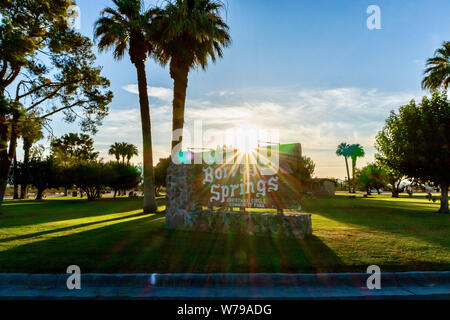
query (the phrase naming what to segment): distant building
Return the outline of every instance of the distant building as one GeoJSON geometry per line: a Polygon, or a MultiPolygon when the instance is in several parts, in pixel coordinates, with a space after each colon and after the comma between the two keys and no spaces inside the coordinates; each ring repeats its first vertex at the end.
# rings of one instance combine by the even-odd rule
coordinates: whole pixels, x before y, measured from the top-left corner
{"type": "Polygon", "coordinates": [[[310,181],[308,185],[308,191],[314,195],[323,195],[334,196],[336,191],[336,183],[334,180],[326,178],[315,178],[310,181]]]}

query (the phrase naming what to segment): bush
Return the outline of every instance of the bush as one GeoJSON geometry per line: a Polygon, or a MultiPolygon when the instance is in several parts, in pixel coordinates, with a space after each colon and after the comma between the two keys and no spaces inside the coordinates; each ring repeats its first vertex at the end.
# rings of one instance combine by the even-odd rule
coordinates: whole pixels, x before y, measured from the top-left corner
{"type": "Polygon", "coordinates": [[[111,173],[109,167],[100,162],[94,161],[84,161],[77,164],[72,167],[65,169],[64,179],[67,184],[69,180],[78,187],[85,193],[90,201],[100,198],[102,189],[108,184],[110,177],[111,173]]]}
{"type": "Polygon", "coordinates": [[[94,200],[100,198],[102,193],[106,187],[110,187],[116,192],[119,190],[124,190],[134,188],[140,183],[140,172],[137,167],[127,164],[121,164],[112,162],[105,164],[98,161],[83,161],[70,168],[65,170],[64,179],[64,185],[74,184],[84,192],[85,192],[89,200],[94,200]]]}
{"type": "Polygon", "coordinates": [[[369,196],[371,193],[371,189],[375,189],[378,190],[385,187],[387,183],[386,173],[384,172],[383,168],[374,164],[369,164],[360,170],[358,170],[357,177],[357,183],[360,190],[365,190],[369,196]]]}
{"type": "Polygon", "coordinates": [[[116,195],[117,191],[122,190],[132,189],[138,186],[141,181],[141,174],[139,168],[128,164],[112,162],[107,165],[110,169],[110,173],[111,175],[107,184],[107,186],[111,187],[114,191],[114,196],[116,195]]]}

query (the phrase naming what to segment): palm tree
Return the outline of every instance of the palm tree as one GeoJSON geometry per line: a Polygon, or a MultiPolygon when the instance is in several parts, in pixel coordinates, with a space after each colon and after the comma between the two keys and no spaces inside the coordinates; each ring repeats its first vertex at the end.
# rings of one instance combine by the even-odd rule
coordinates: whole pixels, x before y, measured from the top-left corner
{"type": "Polygon", "coordinates": [[[168,2],[164,10],[163,17],[160,21],[160,30],[159,34],[163,34],[156,51],[159,58],[163,64],[170,63],[170,75],[174,82],[173,115],[172,130],[173,134],[172,143],[172,151],[177,144],[182,142],[182,132],[184,125],[185,104],[188,81],[188,75],[191,69],[198,67],[206,69],[209,59],[214,62],[223,56],[222,49],[231,43],[228,26],[221,17],[220,13],[223,8],[223,3],[215,0],[174,0],[168,2]],[[179,135],[178,141],[174,140],[177,135],[179,135]]]}
{"type": "Polygon", "coordinates": [[[114,155],[118,163],[120,160],[120,159],[122,152],[122,144],[117,142],[112,145],[111,144],[109,151],[108,149],[108,154],[110,155],[114,155]]]}
{"type": "Polygon", "coordinates": [[[127,154],[128,150],[127,152],[128,144],[125,142],[119,143],[120,147],[119,148],[120,152],[120,156],[122,159],[122,164],[125,164],[125,159],[127,156],[127,154]]]}
{"type": "Polygon", "coordinates": [[[150,115],[145,64],[148,55],[153,52],[154,46],[152,39],[154,39],[154,29],[153,20],[161,10],[157,9],[143,10],[143,3],[139,0],[112,0],[117,8],[105,8],[101,13],[101,17],[95,22],[95,38],[101,38],[98,44],[100,51],[112,48],[114,49],[114,57],[118,60],[124,57],[127,48],[131,62],[135,65],[137,72],[143,142],[144,192],[144,203],[143,208],[145,213],[157,211],[157,207],[154,188],[154,182],[152,144],[150,115]]]}
{"type": "Polygon", "coordinates": [[[138,156],[138,150],[136,146],[132,144],[126,144],[125,149],[125,153],[127,160],[127,164],[129,164],[132,157],[134,156],[138,156]]]}
{"type": "Polygon", "coordinates": [[[341,156],[343,156],[345,160],[347,174],[348,182],[348,186],[349,194],[351,191],[351,181],[350,174],[349,170],[348,159],[350,156],[350,145],[344,142],[343,142],[337,146],[336,155],[341,156]]]}
{"type": "Polygon", "coordinates": [[[124,142],[119,143],[117,142],[112,145],[111,144],[109,151],[107,152],[111,155],[114,155],[118,163],[119,161],[120,163],[120,158],[122,158],[122,163],[125,164],[125,159],[127,159],[127,163],[129,164],[129,162],[133,156],[137,156],[138,154],[138,150],[136,146],[135,145],[124,142]]]}
{"type": "Polygon", "coordinates": [[[352,160],[352,168],[353,184],[353,188],[352,192],[355,193],[356,189],[355,191],[356,182],[355,177],[356,164],[357,158],[366,156],[363,148],[360,144],[352,144],[354,145],[350,145],[349,148],[350,156],[352,160]]]}
{"type": "Polygon", "coordinates": [[[427,67],[424,73],[426,75],[422,82],[422,88],[426,89],[435,90],[440,88],[447,89],[450,83],[450,42],[448,41],[443,43],[443,46],[435,51],[435,56],[427,60],[427,67]]]}

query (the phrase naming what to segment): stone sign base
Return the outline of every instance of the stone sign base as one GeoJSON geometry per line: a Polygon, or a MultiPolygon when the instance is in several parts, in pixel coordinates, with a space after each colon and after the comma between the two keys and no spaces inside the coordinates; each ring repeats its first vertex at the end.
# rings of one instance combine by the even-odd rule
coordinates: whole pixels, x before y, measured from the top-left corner
{"type": "Polygon", "coordinates": [[[272,212],[250,212],[195,210],[188,212],[185,211],[178,214],[170,215],[166,215],[166,228],[173,229],[209,232],[230,233],[256,235],[261,235],[277,237],[302,239],[312,234],[311,214],[307,213],[287,213],[283,215],[278,215],[272,212]]]}
{"type": "Polygon", "coordinates": [[[240,233],[254,235],[270,235],[276,237],[299,238],[301,239],[312,234],[311,214],[305,213],[287,213],[283,215],[278,215],[274,212],[245,212],[231,211],[224,209],[216,211],[210,210],[204,210],[195,203],[193,195],[194,190],[193,186],[189,184],[189,177],[193,174],[191,165],[176,165],[171,163],[167,172],[166,205],[166,228],[171,229],[226,233],[240,233]]]}

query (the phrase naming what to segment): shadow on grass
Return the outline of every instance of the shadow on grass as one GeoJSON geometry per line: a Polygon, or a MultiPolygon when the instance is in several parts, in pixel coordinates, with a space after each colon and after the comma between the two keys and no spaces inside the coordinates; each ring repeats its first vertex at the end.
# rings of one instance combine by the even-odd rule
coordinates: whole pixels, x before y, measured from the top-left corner
{"type": "Polygon", "coordinates": [[[330,272],[343,269],[342,263],[335,253],[318,238],[314,236],[305,240],[283,239],[232,234],[216,234],[168,230],[164,229],[165,219],[164,214],[156,214],[150,217],[145,216],[134,220],[122,222],[118,219],[114,224],[94,229],[54,238],[33,242],[0,252],[0,272],[28,272],[32,273],[65,272],[67,266],[74,264],[81,266],[82,272],[131,273],[173,272],[188,273],[239,272],[250,273],[273,272],[330,272]]]}
{"type": "MultiPolygon", "coordinates": [[[[73,219],[78,219],[86,217],[92,217],[137,210],[142,209],[142,198],[106,198],[93,201],[89,201],[85,199],[51,199],[39,201],[27,200],[13,200],[4,202],[6,205],[0,207],[0,228],[31,225],[73,219]]],[[[164,205],[164,198],[157,199],[158,205],[164,205]]]]}
{"type": "Polygon", "coordinates": [[[7,238],[0,239],[0,243],[12,241],[16,240],[20,240],[37,237],[50,234],[55,233],[71,230],[75,230],[77,229],[104,223],[123,220],[141,216],[144,214],[142,213],[138,213],[136,214],[132,214],[110,219],[98,220],[93,222],[77,224],[71,225],[66,227],[53,229],[39,232],[25,234],[23,235],[7,238]]]}
{"type": "Polygon", "coordinates": [[[407,237],[414,237],[431,243],[435,243],[450,249],[450,239],[445,231],[450,231],[450,215],[437,214],[434,207],[430,204],[419,202],[397,201],[377,199],[376,200],[360,198],[361,199],[347,199],[342,197],[328,198],[325,197],[320,199],[322,201],[312,201],[304,203],[304,209],[326,218],[348,224],[362,227],[377,231],[392,233],[407,237]]]}

